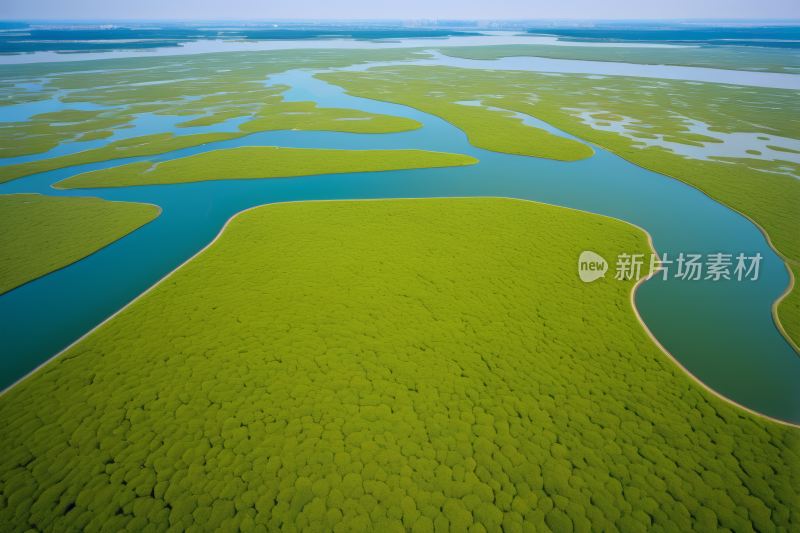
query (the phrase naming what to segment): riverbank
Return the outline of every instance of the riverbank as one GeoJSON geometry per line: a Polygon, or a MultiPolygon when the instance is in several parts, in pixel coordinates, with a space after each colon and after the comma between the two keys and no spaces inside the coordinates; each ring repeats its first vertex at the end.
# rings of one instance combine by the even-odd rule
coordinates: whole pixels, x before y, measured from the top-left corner
{"type": "Polygon", "coordinates": [[[478,160],[466,155],[414,150],[338,150],[287,148],[268,146],[248,146],[223,150],[214,150],[191,156],[154,164],[149,161],[139,162],[77,175],[54,184],[55,189],[100,188],[189,183],[202,181],[277,178],[330,174],[386,171],[425,168],[438,168],[476,164],[478,160]]]}
{"type": "Polygon", "coordinates": [[[110,202],[97,198],[58,198],[34,194],[0,195],[0,248],[4,252],[0,265],[0,295],[24,284],[66,267],[96,252],[149,223],[161,214],[161,207],[150,204],[119,202],[110,202]]]}
{"type": "MultiPolygon", "coordinates": [[[[233,218],[215,243],[36,375],[0,397],[0,417],[6,429],[4,471],[24,476],[32,490],[36,524],[72,523],[144,527],[151,519],[134,518],[133,503],[101,509],[87,506],[101,490],[117,503],[140,491],[148,505],[170,510],[154,521],[209,520],[213,507],[217,522],[253,520],[253,524],[309,523],[331,511],[345,525],[358,516],[344,500],[375,497],[374,527],[448,519],[495,526],[508,519],[537,524],[609,527],[643,519],[634,506],[642,498],[665,500],[669,483],[692,484],[680,496],[689,507],[668,507],[646,519],[650,525],[692,526],[691,509],[713,508],[714,517],[729,528],[779,526],[787,508],[780,489],[796,476],[789,458],[798,431],[734,409],[689,378],[651,343],[631,309],[632,284],[607,279],[584,285],[574,273],[575,262],[588,241],[599,254],[610,257],[619,246],[638,254],[650,249],[645,235],[627,223],[569,209],[516,200],[463,198],[278,204],[252,209],[233,218]],[[41,451],[60,445],[75,466],[40,480],[41,451]],[[237,493],[253,492],[254,513],[237,517],[234,496],[214,491],[221,481],[236,484],[237,493]],[[740,449],[753,451],[778,474],[768,476],[731,462],[740,449]],[[389,495],[411,499],[415,513],[393,517],[389,495]],[[749,510],[746,520],[714,496],[719,490],[749,510]],[[641,492],[630,502],[611,476],[620,476],[641,492]],[[430,516],[427,511],[436,492],[454,500],[430,516]],[[41,425],[43,429],[34,450],[24,431],[41,425]],[[340,501],[320,496],[310,487],[342,492],[340,501]],[[292,512],[287,491],[308,495],[292,512]],[[562,496],[580,507],[559,509],[562,496]],[[59,479],[82,497],[57,489],[59,479]],[[184,485],[189,481],[206,496],[191,494],[184,485]],[[591,495],[572,487],[580,479],[591,495]],[[732,475],[744,485],[720,481],[732,475]]],[[[16,506],[0,512],[24,524],[29,514],[16,515],[16,506]]]]}

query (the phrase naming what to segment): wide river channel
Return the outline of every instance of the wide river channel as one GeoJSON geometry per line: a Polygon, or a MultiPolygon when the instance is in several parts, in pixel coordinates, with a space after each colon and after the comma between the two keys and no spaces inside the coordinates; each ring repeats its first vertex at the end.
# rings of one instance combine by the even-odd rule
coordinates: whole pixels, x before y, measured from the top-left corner
{"type": "MultiPolygon", "coordinates": [[[[348,96],[341,89],[311,77],[313,72],[291,71],[266,81],[290,85],[286,100],[312,100],[324,107],[341,107],[412,118],[425,124],[417,131],[379,135],[291,131],[267,132],[155,156],[119,160],[57,170],[0,184],[0,194],[37,193],[52,196],[94,196],[110,200],[152,203],[164,208],[162,214],[154,221],[83,260],[0,296],[0,388],[5,388],[72,343],[208,244],[233,214],[256,205],[301,200],[496,196],[525,199],[570,207],[621,219],[648,230],[659,254],[719,253],[763,255],[758,281],[662,281],[660,276],[644,283],[635,296],[637,307],[654,336],[693,374],[721,394],[756,411],[786,421],[800,423],[800,358],[775,328],[770,312],[772,303],[784,290],[790,280],[783,264],[754,225],[740,215],[681,182],[641,168],[595,146],[595,156],[578,162],[563,162],[491,152],[470,146],[464,133],[443,120],[407,107],[348,96]],[[215,149],[254,145],[344,149],[419,149],[466,154],[481,160],[478,164],[464,167],[253,180],[226,180],[186,184],[58,191],[51,184],[79,173],[143,160],[164,161],[215,149]]],[[[132,129],[118,131],[126,137],[173,130],[177,134],[235,130],[244,118],[209,127],[184,129],[173,126],[187,117],[141,115],[132,129]]],[[[33,114],[65,108],[96,109],[96,105],[67,105],[52,100],[4,108],[3,121],[22,120],[33,114]]],[[[108,140],[62,147],[44,155],[3,160],[1,164],[39,159],[72,151],[104,145],[108,140]]],[[[563,136],[571,136],[528,116],[524,122],[563,136]]],[[[498,62],[468,62],[486,68],[497,68],[498,62]]],[[[562,67],[572,71],[579,62],[561,61],[562,67]]],[[[683,68],[690,80],[692,72],[712,69],[683,68]]],[[[559,266],[574,272],[576,263],[559,266]]],[[[464,67],[464,59],[451,62],[464,67]]]]}

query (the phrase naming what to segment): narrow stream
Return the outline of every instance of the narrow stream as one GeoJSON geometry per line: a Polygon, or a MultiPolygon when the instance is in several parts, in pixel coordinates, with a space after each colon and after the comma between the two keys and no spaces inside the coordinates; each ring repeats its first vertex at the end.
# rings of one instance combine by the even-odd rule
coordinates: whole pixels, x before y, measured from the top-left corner
{"type": "MultiPolygon", "coordinates": [[[[6,387],[55,354],[137,296],[212,240],[229,217],[244,209],[266,203],[321,199],[498,196],[526,199],[570,207],[618,218],[643,227],[652,235],[657,250],[674,258],[679,253],[762,254],[759,281],[690,281],[652,279],[637,292],[637,306],[653,333],[689,370],[718,392],[759,412],[787,421],[800,422],[800,359],[775,328],[769,308],[789,283],[786,270],[755,226],[741,216],[681,182],[640,168],[600,148],[590,159],[570,163],[490,152],[470,146],[464,133],[439,118],[402,106],[344,95],[342,89],[313,78],[310,72],[292,71],[269,81],[293,86],[285,95],[287,100],[311,100],[328,107],[341,107],[413,118],[425,126],[413,132],[373,135],[326,132],[268,132],[156,156],[113,161],[57,170],[0,184],[0,194],[31,192],[54,196],[95,196],[107,199],[158,204],[164,211],[157,220],[79,262],[0,296],[0,387],[6,387]],[[79,173],[141,160],[162,161],[220,148],[251,145],[349,149],[422,149],[466,154],[480,159],[480,164],[464,167],[255,180],[228,180],[176,185],[61,191],[49,185],[79,173]]],[[[236,129],[228,123],[208,128],[175,129],[182,134],[236,129]]],[[[563,136],[570,136],[527,116],[526,122],[563,136]]],[[[138,119],[146,129],[148,117],[138,119]]],[[[576,264],[562,265],[572,272],[576,264]]],[[[170,117],[178,122],[188,117],[170,117]]]]}

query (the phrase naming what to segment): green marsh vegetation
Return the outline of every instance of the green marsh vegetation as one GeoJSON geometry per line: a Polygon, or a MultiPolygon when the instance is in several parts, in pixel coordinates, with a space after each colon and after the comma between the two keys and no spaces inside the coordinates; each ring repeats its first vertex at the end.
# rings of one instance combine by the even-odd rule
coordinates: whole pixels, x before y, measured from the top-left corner
{"type": "MultiPolygon", "coordinates": [[[[166,108],[154,112],[159,115],[196,115],[210,112],[215,114],[237,112],[251,114],[258,112],[264,105],[282,102],[281,94],[290,88],[281,84],[273,87],[263,88],[264,80],[247,85],[243,90],[236,90],[214,93],[219,87],[205,85],[196,89],[204,94],[210,94],[210,96],[187,101],[175,96],[176,101],[166,108]]],[[[156,85],[152,87],[164,88],[164,85],[156,85]]],[[[153,97],[159,99],[158,94],[153,97]]],[[[231,89],[229,86],[224,89],[231,89]]]]}
{"type": "Polygon", "coordinates": [[[225,122],[230,119],[248,116],[252,116],[252,113],[245,110],[229,110],[227,111],[218,111],[211,114],[194,119],[189,121],[176,124],[176,127],[197,127],[208,126],[225,122]]]}
{"type": "Polygon", "coordinates": [[[20,34],[0,33],[0,53],[7,54],[33,53],[39,51],[53,51],[62,53],[123,50],[132,46],[148,49],[177,46],[200,39],[219,39],[236,42],[258,42],[262,40],[332,39],[330,38],[364,40],[383,42],[387,39],[416,37],[433,38],[440,38],[448,36],[476,36],[481,34],[468,32],[425,30],[338,30],[264,29],[242,32],[231,31],[157,30],[137,30],[125,29],[77,31],[73,30],[34,30],[20,34]],[[131,46],[130,41],[136,42],[131,46]]]}
{"type": "Polygon", "coordinates": [[[178,126],[196,126],[215,124],[236,116],[243,116],[253,114],[259,108],[254,108],[248,112],[241,106],[256,98],[263,103],[270,97],[276,102],[282,99],[279,93],[285,91],[287,87],[277,87],[269,90],[247,91],[240,94],[238,105],[221,107],[217,104],[198,102],[193,104],[193,111],[187,110],[179,104],[132,104],[121,107],[92,111],[82,111],[69,109],[32,116],[28,121],[0,124],[0,158],[44,153],[64,142],[81,142],[108,138],[113,135],[113,130],[125,127],[133,127],[129,124],[138,114],[153,112],[160,114],[205,114],[211,105],[213,115],[196,120],[194,124],[183,123],[178,126]]]}
{"type": "Polygon", "coordinates": [[[798,345],[800,345],[800,314],[800,289],[797,288],[800,283],[800,267],[790,263],[789,267],[793,271],[795,288],[778,305],[778,315],[783,326],[788,336],[798,345]]]}
{"type": "MultiPolygon", "coordinates": [[[[200,127],[221,123],[236,117],[255,116],[256,120],[249,121],[239,129],[251,132],[285,129],[338,131],[361,133],[384,133],[413,130],[422,126],[419,122],[406,118],[375,114],[354,110],[331,108],[317,108],[314,102],[283,102],[281,94],[289,87],[281,86],[267,90],[249,91],[216,95],[191,102],[169,106],[132,105],[118,110],[85,112],[70,110],[34,116],[31,121],[0,126],[1,158],[47,152],[62,142],[95,140],[109,137],[114,133],[108,129],[125,125],[134,118],[133,112],[154,112],[161,115],[204,115],[175,125],[179,127],[200,127]]],[[[38,162],[45,166],[55,164],[62,166],[74,166],[73,160],[82,160],[89,152],[85,152],[80,157],[68,156],[51,159],[52,163],[38,162]]],[[[92,151],[91,157],[106,157],[102,154],[115,153],[116,143],[92,151]]],[[[15,176],[15,169],[41,168],[40,164],[29,163],[10,169],[9,176],[15,176]]],[[[174,138],[168,142],[184,147],[181,143],[174,138]]]]}
{"type": "MultiPolygon", "coordinates": [[[[253,52],[230,52],[192,55],[92,60],[92,70],[87,69],[84,61],[0,66],[0,80],[7,86],[16,82],[45,80],[44,90],[49,99],[53,91],[69,91],[62,102],[89,102],[108,105],[132,104],[158,101],[180,103],[184,96],[218,95],[245,93],[253,93],[263,90],[266,77],[296,68],[317,69],[346,67],[371,61],[391,61],[414,60],[430,56],[406,49],[362,50],[319,49],[315,50],[292,50],[253,52]],[[103,71],[103,86],[98,87],[97,71],[103,71]]],[[[3,85],[0,85],[0,102],[3,102],[3,85]]],[[[29,91],[33,96],[40,91],[29,91]]]]}
{"type": "MultiPolygon", "coordinates": [[[[1,158],[47,152],[62,142],[95,140],[107,138],[114,133],[108,129],[125,125],[134,118],[134,113],[153,112],[160,115],[204,115],[175,125],[182,128],[207,126],[224,122],[235,117],[256,116],[255,120],[249,121],[239,128],[249,133],[285,129],[338,131],[361,133],[384,133],[413,130],[423,126],[418,122],[410,119],[337,108],[317,108],[315,102],[284,102],[281,93],[289,88],[283,85],[264,89],[221,93],[188,102],[165,106],[157,104],[136,104],[126,101],[127,107],[104,111],[85,111],[67,110],[34,116],[28,121],[0,126],[1,158]]],[[[169,132],[135,139],[138,144],[149,144],[145,153],[119,152],[120,147],[130,144],[127,140],[114,142],[105,147],[67,156],[5,167],[3,172],[5,181],[33,173],[85,163],[135,155],[152,155],[189,146],[233,138],[238,134],[207,134],[203,137],[170,137],[169,132]]]]}
{"type": "Polygon", "coordinates": [[[414,130],[423,126],[419,122],[405,118],[369,113],[356,110],[333,108],[318,108],[315,102],[283,102],[281,94],[290,88],[281,84],[267,89],[222,92],[184,103],[179,103],[154,113],[161,115],[187,115],[210,114],[185,122],[177,124],[178,127],[190,127],[205,126],[220,123],[234,117],[254,116],[255,120],[249,121],[239,126],[240,131],[257,132],[279,130],[317,130],[362,133],[385,133],[414,130]]]}
{"type": "Polygon", "coordinates": [[[327,174],[457,166],[475,164],[479,160],[466,155],[415,150],[349,150],[282,148],[266,146],[252,146],[212,151],[154,164],[146,161],[75,175],[53,185],[60,189],[90,188],[183,183],[214,180],[274,178],[327,174]]]}
{"type": "Polygon", "coordinates": [[[236,117],[255,115],[267,104],[279,103],[288,87],[280,85],[265,87],[268,76],[294,68],[327,68],[344,67],[368,61],[417,59],[423,56],[406,51],[386,50],[308,50],[267,52],[208,54],[178,58],[135,58],[92,61],[92,70],[87,70],[85,62],[74,62],[0,66],[0,106],[52,98],[57,92],[62,103],[90,103],[112,107],[106,110],[92,111],[65,110],[32,117],[30,121],[0,124],[0,158],[45,153],[63,142],[99,140],[109,137],[115,128],[123,127],[133,120],[137,114],[153,112],[170,115],[207,115],[182,123],[180,127],[209,126],[236,117]],[[16,87],[17,83],[43,81],[45,86],[40,91],[26,91],[16,87]],[[97,70],[103,70],[102,85],[98,86],[97,70]]]}
{"type": "MultiPolygon", "coordinates": [[[[457,102],[468,100],[463,91],[455,89],[456,85],[448,85],[445,90],[439,91],[440,81],[435,79],[427,80],[423,73],[434,70],[448,73],[452,70],[446,67],[424,68],[423,72],[412,67],[399,67],[409,76],[407,80],[408,86],[396,85],[397,77],[384,85],[377,72],[387,73],[392,71],[370,69],[362,73],[336,73],[315,75],[320,79],[342,86],[351,94],[359,96],[402,104],[440,117],[463,130],[473,146],[499,152],[568,161],[580,160],[591,156],[593,152],[589,146],[573,140],[551,134],[542,129],[525,125],[512,113],[486,109],[485,107],[464,105],[457,102]]],[[[471,77],[480,71],[467,71],[471,77]]],[[[451,82],[458,83],[459,77],[454,76],[451,82]]]]}
{"type": "Polygon", "coordinates": [[[581,120],[580,113],[592,112],[595,119],[611,122],[627,118],[639,122],[626,128],[632,133],[667,135],[688,144],[707,141],[690,132],[686,119],[703,122],[720,135],[742,131],[800,139],[795,118],[800,112],[800,103],[796,91],[705,83],[609,76],[598,79],[576,74],[549,75],[529,72],[471,70],[447,67],[398,66],[373,68],[366,71],[317,74],[319,78],[343,87],[352,95],[413,106],[446,119],[454,102],[480,100],[483,105],[528,114],[571,134],[600,146],[638,165],[681,180],[754,220],[767,232],[773,245],[786,260],[796,266],[800,264],[800,165],[788,161],[717,157],[707,160],[690,159],[660,147],[645,147],[643,143],[612,132],[595,129],[581,120]]]}
{"type": "Polygon", "coordinates": [[[59,123],[75,123],[95,119],[105,111],[101,110],[92,110],[88,111],[84,110],[79,110],[67,109],[58,111],[38,114],[30,117],[31,120],[36,121],[45,121],[59,123]]]}
{"type": "Polygon", "coordinates": [[[796,74],[800,68],[800,56],[796,51],[775,49],[713,46],[697,46],[666,48],[624,47],[626,48],[586,46],[541,45],[503,45],[460,47],[449,47],[438,49],[440,53],[447,56],[468,59],[489,60],[510,57],[530,56],[557,59],[620,62],[640,64],[654,64],[768,72],[796,74]]]}
{"type": "Polygon", "coordinates": [[[222,236],[204,252],[78,344],[0,397],[0,518],[8,530],[97,531],[342,531],[411,532],[723,531],[772,533],[797,529],[800,431],[759,417],[721,400],[691,379],[652,343],[630,307],[632,284],[603,279],[584,285],[574,273],[576,258],[588,246],[607,258],[620,249],[650,252],[645,233],[621,221],[547,205],[504,199],[428,199],[378,201],[289,203],[256,208],[234,217],[222,236]]]}
{"type": "Polygon", "coordinates": [[[0,183],[26,176],[61,168],[123,158],[154,155],[213,142],[232,139],[247,135],[247,133],[232,132],[228,133],[206,133],[173,137],[173,133],[162,133],[130,138],[112,142],[103,147],[54,158],[35,161],[5,166],[0,174],[0,183]]]}
{"type": "Polygon", "coordinates": [[[135,116],[122,114],[110,117],[101,116],[104,111],[81,111],[69,110],[40,114],[30,117],[29,121],[22,122],[0,123],[0,158],[12,157],[44,153],[64,142],[80,142],[105,138],[113,134],[112,129],[128,124],[135,116]]]}
{"type": "Polygon", "coordinates": [[[113,135],[113,131],[91,131],[82,134],[74,141],[78,142],[91,141],[96,140],[100,140],[105,139],[113,135]]]}
{"type": "Polygon", "coordinates": [[[421,128],[422,124],[412,119],[387,115],[375,114],[357,110],[334,108],[319,108],[315,102],[284,102],[262,107],[255,120],[249,121],[239,126],[240,130],[251,132],[271,131],[276,130],[335,131],[357,133],[385,133],[407,131],[421,128]]]}
{"type": "MultiPolygon", "coordinates": [[[[198,100],[187,100],[186,97],[194,98],[217,94],[241,94],[245,96],[260,96],[267,99],[287,88],[269,89],[264,88],[265,77],[251,78],[252,74],[240,75],[230,71],[213,74],[209,72],[206,76],[170,81],[153,80],[150,84],[142,84],[133,80],[119,81],[117,85],[96,87],[90,80],[55,80],[51,82],[61,89],[71,89],[68,94],[60,98],[64,103],[87,102],[106,105],[123,105],[146,104],[156,102],[163,102],[183,105],[192,109],[201,108],[209,103],[198,100]]],[[[149,77],[144,73],[144,79],[149,77]]]]}
{"type": "MultiPolygon", "coordinates": [[[[286,85],[265,86],[269,75],[295,68],[323,68],[342,67],[374,60],[419,59],[419,55],[404,51],[322,51],[284,51],[265,53],[204,54],[200,57],[172,58],[136,58],[117,60],[101,60],[88,72],[83,62],[57,64],[8,66],[0,67],[0,79],[11,79],[39,75],[47,78],[46,88],[67,93],[60,97],[62,103],[88,103],[117,107],[95,111],[66,110],[34,116],[28,121],[0,125],[0,158],[45,153],[63,142],[99,140],[111,137],[115,128],[126,127],[140,113],[185,116],[203,115],[178,124],[182,128],[209,126],[237,117],[256,116],[246,127],[250,132],[280,129],[309,129],[366,133],[380,133],[412,130],[421,126],[418,122],[408,119],[341,109],[316,108],[313,102],[282,102],[286,85]],[[98,86],[95,67],[104,71],[102,86],[98,86]],[[305,115],[282,115],[301,112],[305,115]]],[[[108,146],[79,154],[5,167],[0,182],[36,173],[86,162],[113,159],[117,146],[113,143],[108,146]]],[[[192,142],[186,137],[165,141],[159,138],[157,151],[155,145],[146,153],[125,152],[124,158],[130,155],[152,155],[185,147],[182,142],[192,142]]]]}
{"type": "Polygon", "coordinates": [[[0,107],[51,99],[55,95],[57,91],[53,89],[44,89],[37,91],[30,91],[22,87],[17,87],[17,83],[26,83],[37,82],[41,80],[16,79],[12,80],[3,79],[0,73],[0,107]]]}
{"type": "Polygon", "coordinates": [[[52,197],[35,194],[0,195],[0,283],[0,294],[73,263],[108,245],[156,218],[160,211],[156,206],[136,203],[107,201],[97,198],[65,197],[52,197]]]}
{"type": "Polygon", "coordinates": [[[800,153],[800,151],[795,150],[778,146],[775,146],[767,145],[767,148],[778,151],[783,152],[796,154],[800,153]]]}
{"type": "Polygon", "coordinates": [[[240,131],[257,132],[280,130],[302,130],[333,131],[360,133],[387,133],[413,130],[422,127],[421,123],[407,118],[376,114],[356,110],[336,108],[318,108],[316,102],[284,102],[281,94],[290,88],[286,86],[280,85],[268,90],[224,93],[177,105],[155,112],[160,115],[194,115],[208,112],[212,113],[177,125],[179,127],[189,127],[204,126],[219,123],[235,117],[250,116],[256,118],[239,126],[240,131]]]}
{"type": "Polygon", "coordinates": [[[184,79],[218,75],[226,73],[247,74],[243,79],[249,81],[295,68],[338,68],[374,61],[398,61],[423,59],[427,54],[418,54],[416,49],[305,49],[240,52],[225,52],[179,56],[164,56],[96,59],[91,62],[92,71],[88,71],[86,61],[68,61],[53,63],[36,63],[0,65],[0,76],[5,84],[47,81],[46,88],[57,89],[93,88],[97,86],[97,71],[103,71],[103,78],[110,86],[115,85],[184,79]]]}
{"type": "MultiPolygon", "coordinates": [[[[125,106],[105,110],[89,111],[66,110],[32,116],[29,121],[0,124],[0,157],[12,157],[46,152],[63,142],[96,140],[111,137],[113,129],[126,125],[135,118],[136,114],[152,112],[165,115],[207,115],[176,125],[182,127],[207,126],[223,122],[231,118],[252,115],[267,103],[276,103],[282,100],[281,93],[289,88],[284,86],[263,88],[263,82],[256,82],[234,87],[203,84],[191,90],[179,84],[133,86],[135,96],[121,97],[119,87],[113,87],[113,97],[98,99],[92,103],[125,106]],[[228,89],[234,90],[186,102],[183,98],[173,95],[186,89],[189,96],[228,89]],[[147,92],[139,94],[142,89],[147,92]]],[[[74,97],[63,97],[62,101],[82,102],[87,100],[76,91],[74,97]]],[[[98,89],[103,92],[110,87],[98,89]]]]}

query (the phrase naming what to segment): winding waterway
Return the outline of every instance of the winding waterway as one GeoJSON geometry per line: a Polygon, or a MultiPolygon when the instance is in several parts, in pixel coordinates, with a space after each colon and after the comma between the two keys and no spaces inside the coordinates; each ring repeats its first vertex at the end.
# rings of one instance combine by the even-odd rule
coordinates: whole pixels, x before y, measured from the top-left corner
{"type": "MultiPolygon", "coordinates": [[[[638,289],[636,300],[641,315],[660,342],[695,375],[723,395],[761,413],[786,421],[800,422],[800,359],[775,328],[770,313],[771,303],[784,291],[789,279],[781,260],[774,254],[757,228],[743,217],[679,181],[643,169],[597,147],[593,158],[569,163],[485,151],[469,145],[465,134],[445,121],[407,107],[348,96],[339,88],[314,79],[309,72],[293,71],[269,80],[294,87],[285,94],[287,100],[314,100],[322,106],[350,108],[411,118],[424,123],[423,129],[401,133],[370,135],[323,132],[268,132],[156,156],[127,159],[56,170],[0,184],[0,194],[31,192],[54,196],[96,196],[104,199],[152,203],[163,207],[163,213],[153,222],[81,261],[0,296],[0,387],[8,386],[111,315],[211,241],[229,217],[246,208],[267,203],[319,199],[497,196],[534,200],[615,217],[647,229],[657,250],[674,258],[679,253],[760,253],[763,257],[758,281],[695,282],[653,279],[638,289]],[[464,167],[253,180],[228,180],[187,184],[63,191],[50,188],[51,184],[76,174],[140,160],[163,161],[215,149],[250,145],[350,149],[400,149],[413,148],[466,154],[480,159],[480,164],[464,167]]],[[[207,128],[176,129],[170,125],[187,118],[143,115],[129,134],[140,135],[151,130],[197,133],[207,131],[235,131],[235,121],[207,128]]],[[[526,122],[563,136],[570,136],[527,116],[526,122]]],[[[561,267],[574,272],[576,264],[566,264],[561,267]]]]}

